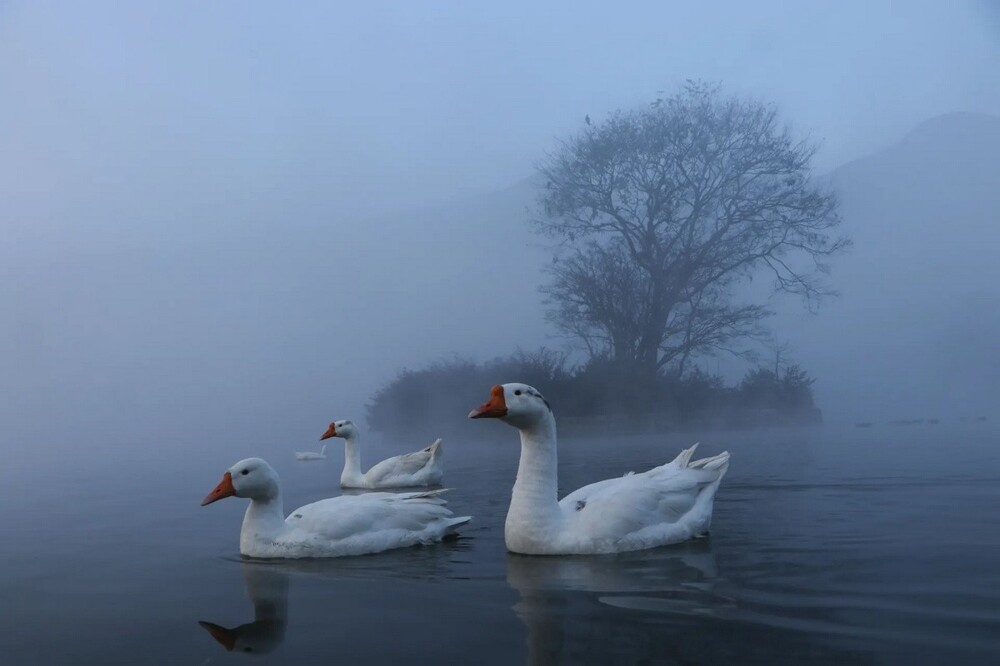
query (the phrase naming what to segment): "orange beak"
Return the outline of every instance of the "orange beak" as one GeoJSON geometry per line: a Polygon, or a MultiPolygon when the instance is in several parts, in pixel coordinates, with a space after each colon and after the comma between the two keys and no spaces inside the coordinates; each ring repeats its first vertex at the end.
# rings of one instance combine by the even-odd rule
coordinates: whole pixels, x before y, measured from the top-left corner
{"type": "Polygon", "coordinates": [[[331,423],[328,428],[320,438],[320,441],[322,441],[332,437],[336,437],[336,430],[335,423],[331,423]]]}
{"type": "Polygon", "coordinates": [[[502,386],[496,385],[491,390],[491,395],[489,400],[477,408],[471,411],[468,416],[470,419],[487,418],[499,418],[505,416],[508,412],[504,396],[504,392],[502,386]]]}
{"type": "Polygon", "coordinates": [[[233,651],[236,641],[238,637],[235,631],[210,622],[199,621],[199,625],[209,632],[216,641],[225,647],[226,651],[233,651]]]}
{"type": "Polygon", "coordinates": [[[232,482],[232,478],[231,473],[227,471],[223,476],[222,480],[211,493],[206,496],[201,503],[201,506],[205,506],[219,500],[227,497],[234,496],[236,492],[232,482]]]}

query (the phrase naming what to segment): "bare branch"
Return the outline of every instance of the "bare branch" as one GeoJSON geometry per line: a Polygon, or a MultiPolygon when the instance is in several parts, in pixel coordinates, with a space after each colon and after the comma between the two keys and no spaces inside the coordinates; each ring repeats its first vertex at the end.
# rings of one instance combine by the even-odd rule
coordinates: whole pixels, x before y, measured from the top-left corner
{"type": "Polygon", "coordinates": [[[816,147],[795,138],[779,122],[776,108],[756,101],[722,97],[718,87],[693,81],[679,93],[641,110],[615,113],[602,124],[589,124],[555,150],[538,168],[549,184],[540,196],[537,230],[564,241],[561,259],[552,268],[553,283],[546,287],[551,319],[563,333],[583,341],[589,352],[661,369],[673,364],[683,367],[692,356],[725,348],[740,350],[732,343],[756,336],[769,313],[761,306],[732,306],[729,302],[736,286],[762,270],[772,273],[777,290],[798,294],[810,305],[832,292],[824,281],[828,258],[849,248],[850,241],[833,233],[840,222],[835,196],[812,183],[809,170],[816,147]]]}

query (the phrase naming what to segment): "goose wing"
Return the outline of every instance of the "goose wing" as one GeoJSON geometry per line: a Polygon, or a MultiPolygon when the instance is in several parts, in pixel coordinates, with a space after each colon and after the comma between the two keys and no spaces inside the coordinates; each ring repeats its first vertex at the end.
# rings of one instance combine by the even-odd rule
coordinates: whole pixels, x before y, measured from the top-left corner
{"type": "Polygon", "coordinates": [[[717,483],[725,472],[728,464],[728,453],[691,463],[690,458],[695,446],[680,453],[674,461],[640,474],[630,473],[622,477],[598,482],[581,488],[562,499],[559,503],[576,530],[595,539],[620,539],[650,528],[661,528],[688,521],[701,522],[700,499],[703,490],[717,483]]]}
{"type": "Polygon", "coordinates": [[[389,458],[378,463],[365,473],[365,478],[374,485],[385,483],[391,480],[413,476],[429,464],[432,458],[432,452],[428,449],[389,458]]]}
{"type": "Polygon", "coordinates": [[[307,534],[317,539],[328,541],[339,541],[358,538],[377,540],[386,537],[397,537],[402,533],[416,533],[424,531],[427,527],[439,521],[447,521],[453,515],[439,495],[443,490],[423,493],[392,493],[380,492],[343,496],[321,500],[296,509],[286,518],[286,523],[302,535],[307,534]]]}

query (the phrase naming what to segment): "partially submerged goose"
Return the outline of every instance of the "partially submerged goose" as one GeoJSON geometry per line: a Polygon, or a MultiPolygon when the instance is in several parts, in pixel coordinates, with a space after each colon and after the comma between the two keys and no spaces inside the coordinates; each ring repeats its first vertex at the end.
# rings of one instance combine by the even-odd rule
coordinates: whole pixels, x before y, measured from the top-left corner
{"type": "Polygon", "coordinates": [[[308,461],[319,460],[324,460],[326,457],[327,444],[323,444],[319,452],[314,452],[310,451],[304,452],[295,452],[295,458],[298,460],[308,461]]]}

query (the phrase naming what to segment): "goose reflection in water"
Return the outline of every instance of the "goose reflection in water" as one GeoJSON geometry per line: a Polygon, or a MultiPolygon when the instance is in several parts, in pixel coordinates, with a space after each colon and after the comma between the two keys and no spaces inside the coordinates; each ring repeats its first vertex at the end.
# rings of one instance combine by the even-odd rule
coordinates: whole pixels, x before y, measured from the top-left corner
{"type": "Polygon", "coordinates": [[[200,621],[200,625],[211,634],[213,638],[228,651],[251,655],[272,653],[284,640],[288,621],[288,596],[289,574],[278,565],[242,563],[246,593],[254,607],[254,620],[233,628],[227,628],[210,622],[200,621]]]}
{"type": "Polygon", "coordinates": [[[470,549],[470,540],[455,538],[432,545],[413,549],[389,551],[375,558],[353,557],[322,559],[280,560],[241,560],[245,589],[254,609],[254,620],[231,629],[205,620],[198,623],[221,645],[228,651],[250,655],[267,654],[277,649],[284,640],[288,622],[288,604],[289,582],[292,577],[341,581],[353,579],[367,580],[373,577],[397,578],[405,581],[427,580],[440,580],[447,577],[451,569],[448,563],[449,553],[460,557],[470,549]]]}
{"type": "Polygon", "coordinates": [[[640,641],[594,641],[596,634],[611,631],[624,639],[636,616],[628,611],[686,616],[720,615],[735,609],[734,601],[716,593],[717,571],[710,540],[705,538],[674,546],[617,555],[564,557],[507,555],[507,581],[521,596],[512,609],[527,628],[528,664],[570,663],[572,655],[611,660],[621,659],[623,650],[630,657],[641,658],[651,646],[642,646],[640,641]],[[613,649],[616,654],[598,655],[592,651],[613,649]]]}

